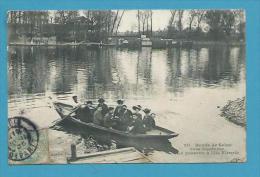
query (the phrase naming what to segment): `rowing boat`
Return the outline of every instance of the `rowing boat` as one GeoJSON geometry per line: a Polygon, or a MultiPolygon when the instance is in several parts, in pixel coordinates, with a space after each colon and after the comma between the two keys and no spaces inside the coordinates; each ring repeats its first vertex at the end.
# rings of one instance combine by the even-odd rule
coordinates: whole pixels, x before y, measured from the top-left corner
{"type": "Polygon", "coordinates": [[[75,115],[71,114],[75,108],[71,105],[65,103],[59,102],[54,102],[53,104],[55,109],[58,113],[62,119],[58,122],[60,123],[66,121],[74,124],[78,126],[81,130],[86,131],[93,131],[102,135],[103,137],[122,140],[122,139],[127,141],[126,142],[131,144],[131,142],[135,141],[147,141],[162,141],[170,139],[175,137],[179,135],[178,134],[174,132],[164,128],[157,126],[153,129],[145,132],[146,133],[141,134],[131,133],[114,129],[110,128],[108,128],[92,123],[87,123],[80,120],[75,117],[75,115]]]}

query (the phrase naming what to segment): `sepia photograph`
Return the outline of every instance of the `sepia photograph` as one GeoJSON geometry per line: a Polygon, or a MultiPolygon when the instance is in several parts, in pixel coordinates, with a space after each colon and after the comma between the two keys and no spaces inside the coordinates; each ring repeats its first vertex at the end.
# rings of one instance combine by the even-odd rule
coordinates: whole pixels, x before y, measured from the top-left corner
{"type": "Polygon", "coordinates": [[[161,9],[111,10],[87,10],[8,11],[7,14],[8,96],[8,163],[12,165],[31,164],[78,164],[103,163],[242,163],[247,161],[246,142],[246,38],[246,15],[244,9],[181,9],[165,10],[161,9]]]}

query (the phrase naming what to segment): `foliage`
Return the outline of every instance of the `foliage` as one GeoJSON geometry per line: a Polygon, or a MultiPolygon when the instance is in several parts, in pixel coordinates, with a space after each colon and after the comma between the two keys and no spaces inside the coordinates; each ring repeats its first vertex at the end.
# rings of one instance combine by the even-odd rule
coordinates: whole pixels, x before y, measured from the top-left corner
{"type": "MultiPolygon", "coordinates": [[[[23,35],[31,39],[34,37],[47,37],[56,36],[58,41],[63,42],[107,42],[109,37],[118,35],[118,30],[125,12],[125,10],[94,10],[68,11],[60,10],[58,11],[53,11],[52,15],[50,11],[9,11],[8,16],[8,24],[12,26],[12,32],[9,36],[13,36],[12,39],[23,35]]],[[[167,26],[164,30],[158,31],[153,31],[153,10],[137,10],[136,17],[138,25],[138,32],[128,31],[128,32],[140,37],[141,33],[149,37],[158,36],[156,37],[191,40],[227,40],[232,39],[244,40],[245,36],[245,25],[244,10],[170,10],[170,18],[167,26]]]]}
{"type": "Polygon", "coordinates": [[[171,16],[168,24],[167,31],[167,38],[188,39],[198,39],[198,36],[200,40],[206,39],[213,40],[223,40],[232,38],[234,36],[239,35],[240,39],[244,39],[245,28],[244,23],[243,15],[244,15],[243,11],[237,10],[171,10],[171,16]],[[186,16],[185,22],[189,25],[183,29],[184,16],[186,16]]]}

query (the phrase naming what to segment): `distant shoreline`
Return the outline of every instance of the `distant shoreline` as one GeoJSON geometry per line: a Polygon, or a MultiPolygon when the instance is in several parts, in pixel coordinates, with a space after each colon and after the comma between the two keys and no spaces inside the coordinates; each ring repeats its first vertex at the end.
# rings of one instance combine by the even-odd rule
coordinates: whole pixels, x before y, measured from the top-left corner
{"type": "MultiPolygon", "coordinates": [[[[33,43],[19,43],[11,42],[7,45],[10,46],[47,46],[45,47],[52,46],[77,46],[96,47],[112,47],[133,48],[132,46],[128,45],[121,46],[114,43],[98,43],[94,42],[84,43],[81,42],[77,43],[55,43],[57,44],[51,43],[47,44],[41,43],[37,44],[33,43]]],[[[197,41],[189,40],[191,41],[185,40],[176,40],[179,42],[187,42],[187,41],[191,43],[191,45],[198,46],[205,46],[220,45],[237,46],[241,46],[245,45],[245,42],[243,41],[202,41],[197,41]]],[[[156,41],[153,42],[154,46],[151,47],[154,48],[169,48],[179,46],[177,45],[162,46],[158,47],[156,45],[156,41]]],[[[137,48],[142,46],[136,46],[137,48]]]]}
{"type": "Polygon", "coordinates": [[[108,44],[92,43],[65,43],[49,44],[38,44],[22,43],[10,43],[7,45],[12,46],[81,46],[79,45],[87,46],[91,46],[89,47],[94,46],[115,46],[115,44],[108,44]]]}

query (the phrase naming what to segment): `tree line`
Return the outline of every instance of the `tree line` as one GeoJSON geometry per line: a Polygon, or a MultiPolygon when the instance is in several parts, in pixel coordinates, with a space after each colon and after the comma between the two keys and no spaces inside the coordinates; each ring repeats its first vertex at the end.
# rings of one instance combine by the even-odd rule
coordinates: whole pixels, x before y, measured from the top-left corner
{"type": "Polygon", "coordinates": [[[59,41],[65,40],[70,41],[78,42],[83,40],[88,41],[96,42],[105,41],[109,36],[113,35],[117,35],[120,24],[123,16],[125,12],[124,10],[118,10],[114,11],[110,10],[103,11],[97,10],[83,10],[81,15],[78,11],[55,11],[53,16],[49,11],[10,11],[8,14],[8,23],[13,25],[16,31],[17,25],[22,25],[26,28],[22,33],[29,37],[38,36],[56,36],[59,41]]]}
{"type": "Polygon", "coordinates": [[[221,40],[227,38],[231,38],[235,35],[240,39],[244,39],[245,31],[245,21],[244,12],[241,10],[171,10],[171,15],[167,29],[167,37],[178,38],[186,38],[184,37],[193,38],[205,38],[215,40],[221,40]],[[186,22],[186,28],[183,27],[186,22]],[[184,16],[186,17],[184,22],[184,16]]]}
{"type": "MultiPolygon", "coordinates": [[[[17,31],[20,35],[22,34],[30,38],[42,36],[45,37],[52,36],[56,36],[58,41],[68,41],[72,42],[89,41],[94,42],[107,41],[109,37],[118,35],[118,31],[126,10],[94,10],[68,11],[60,10],[58,11],[9,11],[8,16],[8,24],[12,25],[15,35],[17,35],[17,31]],[[19,26],[20,29],[22,25],[23,30],[16,30],[19,26]]],[[[220,40],[231,38],[235,36],[239,39],[244,39],[245,31],[245,21],[244,12],[241,10],[170,10],[170,16],[168,24],[162,31],[153,31],[153,10],[136,10],[137,32],[129,31],[139,37],[143,34],[149,37],[158,36],[168,38],[183,38],[198,39],[196,40],[205,39],[220,40]]]]}

